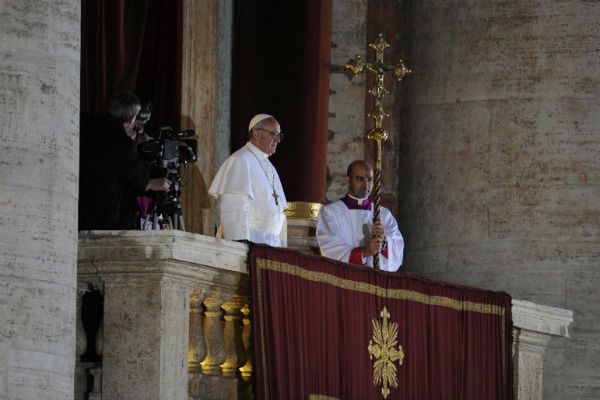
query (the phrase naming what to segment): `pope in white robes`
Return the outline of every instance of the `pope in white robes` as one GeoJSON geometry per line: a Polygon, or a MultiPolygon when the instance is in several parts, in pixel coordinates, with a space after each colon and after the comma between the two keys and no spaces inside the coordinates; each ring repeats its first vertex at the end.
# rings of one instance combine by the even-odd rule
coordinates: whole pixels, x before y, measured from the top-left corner
{"type": "Polygon", "coordinates": [[[226,160],[219,170],[209,189],[209,194],[219,199],[221,229],[225,240],[246,240],[278,247],[287,247],[287,227],[284,209],[288,206],[280,179],[275,168],[268,158],[274,153],[283,136],[279,124],[275,118],[267,114],[259,114],[252,119],[249,125],[249,141],[226,160]]]}
{"type": "Polygon", "coordinates": [[[372,188],[373,176],[372,167],[365,161],[360,160],[352,163],[348,169],[348,193],[345,197],[322,208],[319,214],[316,233],[321,252],[325,256],[344,262],[373,267],[373,254],[379,253],[380,269],[391,272],[397,271],[400,267],[403,260],[404,240],[398,228],[395,218],[387,208],[380,207],[380,221],[373,224],[373,205],[368,198],[372,188]]]}

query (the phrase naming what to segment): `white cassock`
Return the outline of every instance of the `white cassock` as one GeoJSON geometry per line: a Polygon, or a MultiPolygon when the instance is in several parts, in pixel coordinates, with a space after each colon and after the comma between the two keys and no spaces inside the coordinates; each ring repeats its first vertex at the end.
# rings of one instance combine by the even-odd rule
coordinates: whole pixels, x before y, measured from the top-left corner
{"type": "Polygon", "coordinates": [[[284,210],[287,206],[285,195],[279,177],[275,168],[268,159],[268,155],[249,142],[229,157],[220,168],[209,189],[209,194],[220,201],[220,220],[224,238],[230,240],[249,240],[256,243],[264,243],[272,246],[281,247],[287,247],[287,228],[284,210]],[[277,195],[277,204],[273,192],[277,195]]]}
{"type": "MultiPolygon", "coordinates": [[[[350,262],[350,257],[353,250],[368,244],[372,237],[373,210],[349,209],[343,201],[339,200],[324,207],[320,210],[316,233],[321,252],[324,256],[345,262],[350,262]]],[[[401,266],[403,259],[404,242],[394,217],[387,208],[380,207],[380,218],[385,230],[387,245],[387,257],[380,253],[380,269],[392,272],[397,271],[401,266]]],[[[373,256],[361,257],[363,265],[373,266],[373,256]]]]}

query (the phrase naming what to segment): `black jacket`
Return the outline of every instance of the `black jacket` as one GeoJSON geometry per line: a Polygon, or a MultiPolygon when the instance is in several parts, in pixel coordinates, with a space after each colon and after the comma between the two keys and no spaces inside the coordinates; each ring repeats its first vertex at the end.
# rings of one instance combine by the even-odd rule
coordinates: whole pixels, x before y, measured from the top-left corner
{"type": "Polygon", "coordinates": [[[79,224],[79,230],[86,230],[131,229],[135,227],[135,216],[137,208],[136,196],[144,191],[149,179],[149,166],[143,161],[138,153],[135,143],[128,137],[121,121],[114,117],[107,115],[82,120],[80,162],[79,224]]]}

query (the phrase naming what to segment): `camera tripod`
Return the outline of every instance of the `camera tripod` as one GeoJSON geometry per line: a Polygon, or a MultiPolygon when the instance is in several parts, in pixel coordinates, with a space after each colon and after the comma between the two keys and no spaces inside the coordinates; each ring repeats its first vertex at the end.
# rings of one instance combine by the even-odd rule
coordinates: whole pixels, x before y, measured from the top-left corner
{"type": "Polygon", "coordinates": [[[141,230],[178,230],[185,231],[185,224],[180,203],[177,198],[161,196],[159,192],[150,198],[152,198],[152,208],[144,220],[142,221],[141,230]]]}

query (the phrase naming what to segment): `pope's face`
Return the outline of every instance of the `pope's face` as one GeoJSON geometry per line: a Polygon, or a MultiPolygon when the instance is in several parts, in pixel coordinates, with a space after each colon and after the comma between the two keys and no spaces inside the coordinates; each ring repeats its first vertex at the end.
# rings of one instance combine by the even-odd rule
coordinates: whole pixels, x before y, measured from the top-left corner
{"type": "Polygon", "coordinates": [[[368,197],[371,192],[373,184],[373,170],[368,166],[359,164],[352,167],[352,176],[349,177],[348,184],[349,185],[348,192],[356,198],[364,198],[368,197]]]}
{"type": "Polygon", "coordinates": [[[260,128],[255,128],[254,134],[252,142],[255,145],[261,150],[270,156],[275,153],[277,146],[281,140],[279,135],[281,131],[279,123],[273,119],[264,120],[260,128]]]}

